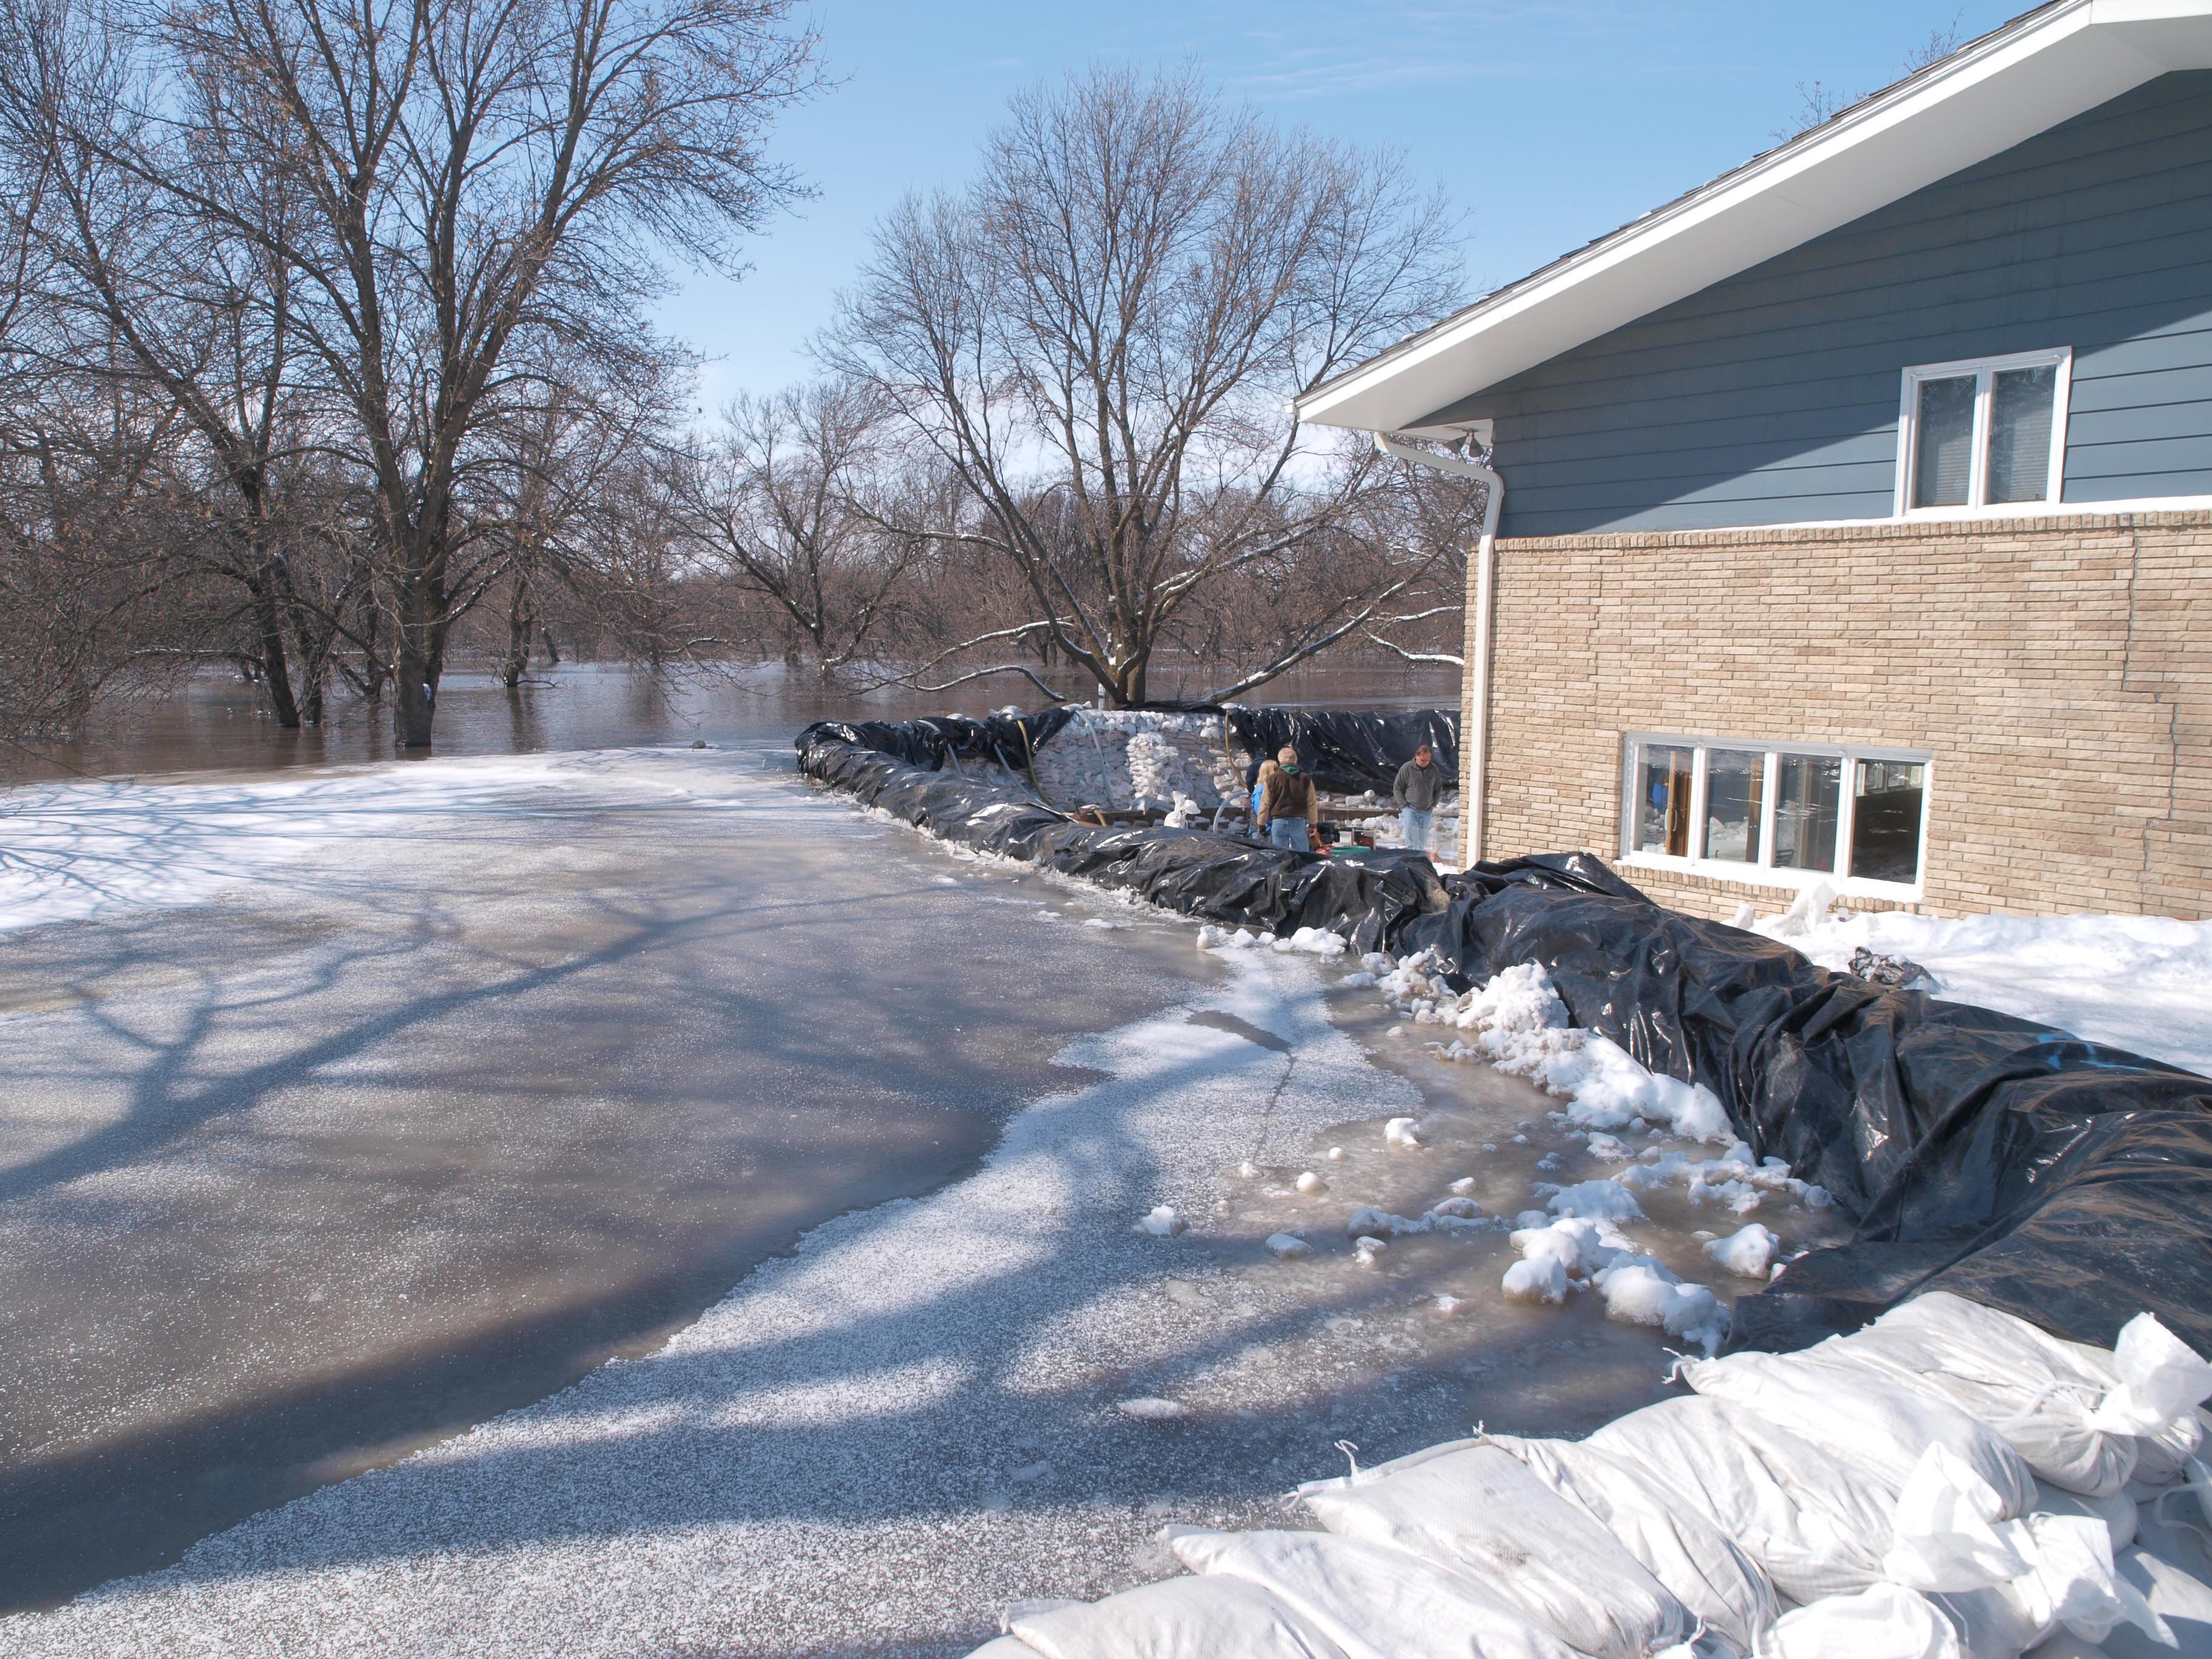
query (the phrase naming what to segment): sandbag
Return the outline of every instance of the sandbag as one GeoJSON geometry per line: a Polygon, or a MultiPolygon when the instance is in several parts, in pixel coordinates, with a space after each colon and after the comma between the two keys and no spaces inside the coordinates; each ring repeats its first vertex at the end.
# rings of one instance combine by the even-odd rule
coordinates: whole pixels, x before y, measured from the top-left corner
{"type": "Polygon", "coordinates": [[[1901,1493],[1928,1446],[1942,1444],[1989,1484],[2003,1500],[2005,1520],[2027,1514],[2033,1502],[2034,1478],[2018,1453],[1992,1431],[1942,1400],[1897,1389],[1870,1373],[1859,1374],[1849,1367],[1807,1364],[1804,1356],[1743,1352],[1717,1360],[1683,1360],[1677,1374],[1702,1396],[1721,1399],[1760,1416],[1864,1470],[1895,1493],[1901,1493]]]}
{"type": "Polygon", "coordinates": [[[1973,1659],[2014,1659],[2062,1626],[2080,1637],[2099,1641],[2118,1625],[2127,1622],[2155,1637],[2161,1628],[2146,1601],[2116,1574],[2111,1528],[2102,1516],[2040,1512],[2006,1520],[1999,1493],[1944,1444],[1928,1447],[1900,1495],[1891,1547],[1883,1559],[1884,1575],[1896,1583],[1939,1597],[1952,1612],[1966,1652],[1973,1659]]]}
{"type": "Polygon", "coordinates": [[[1340,1536],[1398,1548],[1471,1576],[1524,1617],[1594,1659],[1636,1659],[1686,1638],[1695,1623],[1680,1602],[1599,1523],[1532,1474],[1521,1462],[1499,1448],[1464,1441],[1441,1445],[1356,1475],[1305,1485],[1298,1493],[1323,1527],[1340,1536]]]}
{"type": "Polygon", "coordinates": [[[1003,1636],[986,1644],[968,1655],[966,1659],[1037,1659],[1037,1650],[1012,1636],[1003,1636]]]}
{"type": "Polygon", "coordinates": [[[1798,1356],[1810,1363],[1857,1363],[1898,1387],[1943,1399],[2005,1437],[2039,1479],[2069,1492],[2099,1497],[2121,1492],[2136,1469],[2137,1443],[2135,1433],[2098,1427],[2092,1416],[2114,1383],[2111,1355],[2054,1337],[2010,1315],[1946,1292],[1933,1292],[1908,1301],[1857,1333],[1825,1341],[1798,1356]]]}
{"type": "Polygon", "coordinates": [[[1334,1642],[1350,1659],[1576,1659],[1565,1644],[1511,1609],[1489,1586],[1406,1551],[1322,1533],[1285,1531],[1224,1532],[1173,1527],[1166,1533],[1170,1547],[1182,1564],[1199,1574],[1253,1583],[1275,1595],[1334,1642]]]}
{"type": "Polygon", "coordinates": [[[1645,1477],[1651,1492],[1671,1508],[1689,1508],[1709,1517],[1738,1543],[1784,1595],[1802,1603],[1859,1590],[1881,1579],[1881,1560],[1892,1529],[1896,1494],[1814,1444],[1715,1399],[1686,1398],[1666,1401],[1617,1419],[1582,1443],[1645,1477]]]}
{"type": "Polygon", "coordinates": [[[1182,1577],[1143,1586],[1089,1603],[1018,1615],[1009,1620],[1009,1633],[1046,1659],[1346,1659],[1340,1650],[1308,1621],[1264,1589],[1237,1579],[1182,1577]]]}
{"type": "Polygon", "coordinates": [[[1490,1436],[1487,1442],[1508,1451],[1547,1485],[1598,1521],[1707,1629],[1746,1654],[1781,1613],[1773,1584],[1756,1563],[1704,1510],[1670,1498],[1631,1466],[1583,1443],[1490,1436]]]}
{"type": "Polygon", "coordinates": [[[1830,1597],[1793,1611],[1777,1621],[1759,1659],[1961,1659],[1961,1648],[1953,1626],[1927,1597],[1895,1585],[1881,1583],[1850,1595],[1830,1597]]]}

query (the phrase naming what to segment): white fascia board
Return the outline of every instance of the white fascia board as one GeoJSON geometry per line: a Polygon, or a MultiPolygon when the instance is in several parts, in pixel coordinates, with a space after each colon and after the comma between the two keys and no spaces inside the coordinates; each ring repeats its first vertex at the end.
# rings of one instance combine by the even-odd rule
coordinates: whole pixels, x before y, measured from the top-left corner
{"type": "Polygon", "coordinates": [[[2074,0],[2008,37],[2001,33],[1932,75],[1723,179],[1395,349],[1296,402],[1301,421],[1373,431],[1391,432],[1626,324],[1847,223],[2104,103],[2172,69],[2212,67],[2212,0],[2074,0]]]}

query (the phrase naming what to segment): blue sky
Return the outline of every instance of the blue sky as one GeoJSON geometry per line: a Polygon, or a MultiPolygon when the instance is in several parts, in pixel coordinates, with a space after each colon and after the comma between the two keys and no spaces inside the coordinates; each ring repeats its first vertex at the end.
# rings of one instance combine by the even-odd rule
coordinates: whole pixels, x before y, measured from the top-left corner
{"type": "Polygon", "coordinates": [[[1964,40],[2014,15],[2025,1],[1858,0],[1850,5],[1792,0],[818,0],[811,11],[835,87],[779,123],[772,147],[817,193],[751,242],[752,272],[739,283],[696,274],[660,309],[663,325],[711,356],[700,400],[711,409],[738,390],[769,391],[810,372],[802,348],[866,252],[872,226],[905,191],[959,185],[1012,90],[1093,62],[1199,63],[1231,98],[1249,100],[1278,121],[1404,153],[1469,214],[1467,268],[1477,289],[1510,280],[1747,158],[1798,118],[1801,82],[1859,94],[1898,78],[1906,53],[1954,25],[1964,40]]]}

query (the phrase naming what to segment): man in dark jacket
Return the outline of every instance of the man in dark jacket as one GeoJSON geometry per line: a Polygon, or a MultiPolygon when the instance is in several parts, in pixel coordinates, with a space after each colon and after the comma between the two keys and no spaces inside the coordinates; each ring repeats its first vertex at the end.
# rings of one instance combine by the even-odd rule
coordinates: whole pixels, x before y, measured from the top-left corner
{"type": "Polygon", "coordinates": [[[1285,746],[1274,763],[1263,766],[1259,774],[1260,804],[1257,819],[1273,845],[1304,852],[1314,851],[1312,833],[1319,817],[1318,794],[1310,776],[1304,770],[1294,747],[1285,746]]]}
{"type": "Polygon", "coordinates": [[[1417,749],[1414,758],[1401,766],[1394,781],[1394,799],[1400,810],[1404,843],[1409,850],[1431,851],[1435,807],[1447,787],[1444,771],[1435,764],[1432,747],[1425,743],[1417,749]]]}

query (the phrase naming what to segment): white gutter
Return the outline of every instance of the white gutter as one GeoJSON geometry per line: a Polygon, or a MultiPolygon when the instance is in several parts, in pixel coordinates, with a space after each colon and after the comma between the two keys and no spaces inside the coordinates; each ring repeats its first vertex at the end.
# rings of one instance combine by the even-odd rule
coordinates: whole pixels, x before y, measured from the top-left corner
{"type": "Polygon", "coordinates": [[[1464,869],[1480,860],[1486,849],[1488,730],[1493,652],[1495,540],[1506,483],[1492,466],[1457,455],[1443,455],[1409,446],[1378,431],[1373,437],[1378,451],[1434,471],[1479,482],[1486,486],[1486,505],[1476,555],[1474,614],[1469,632],[1468,672],[1472,677],[1461,742],[1463,763],[1461,863],[1464,869]]]}

